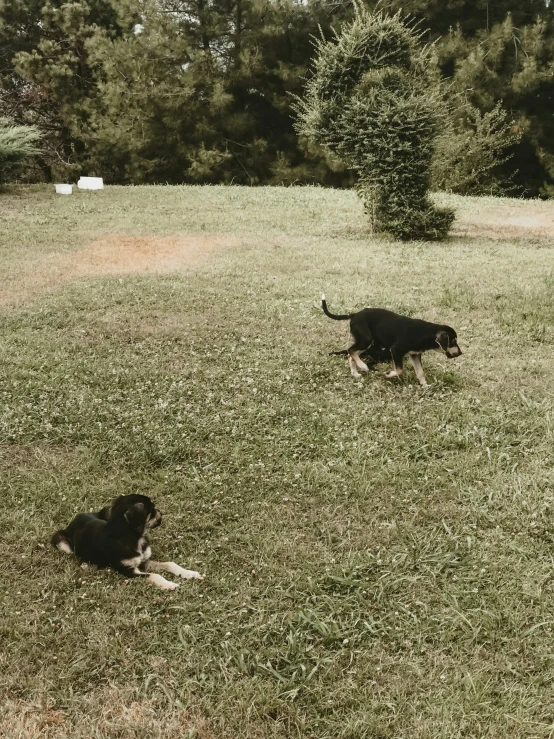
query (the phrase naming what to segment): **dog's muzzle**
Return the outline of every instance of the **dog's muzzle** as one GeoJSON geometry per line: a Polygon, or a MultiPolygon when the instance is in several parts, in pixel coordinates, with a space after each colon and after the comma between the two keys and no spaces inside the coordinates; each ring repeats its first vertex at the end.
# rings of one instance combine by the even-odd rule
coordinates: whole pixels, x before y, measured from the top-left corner
{"type": "Polygon", "coordinates": [[[155,514],[148,522],[147,526],[149,527],[147,528],[154,528],[160,526],[162,521],[162,515],[160,511],[156,509],[155,514]]]}
{"type": "Polygon", "coordinates": [[[460,350],[459,346],[455,346],[453,347],[449,347],[447,351],[446,352],[446,356],[449,358],[454,358],[459,357],[462,353],[461,348],[460,350]]]}

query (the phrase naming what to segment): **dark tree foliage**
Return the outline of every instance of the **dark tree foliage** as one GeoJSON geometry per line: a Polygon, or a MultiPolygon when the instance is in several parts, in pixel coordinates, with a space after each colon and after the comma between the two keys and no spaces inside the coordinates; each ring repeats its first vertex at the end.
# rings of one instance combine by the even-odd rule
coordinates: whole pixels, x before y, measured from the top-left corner
{"type": "Polygon", "coordinates": [[[332,20],[325,7],[308,7],[298,3],[263,0],[107,0],[34,1],[0,0],[0,39],[7,42],[0,82],[0,112],[39,126],[44,134],[44,170],[48,178],[52,167],[57,176],[100,173],[113,182],[235,182],[243,184],[309,182],[343,184],[351,182],[348,172],[335,172],[321,152],[309,148],[294,134],[290,93],[300,92],[311,49],[311,35],[332,20]],[[21,29],[14,37],[13,28],[21,29]]]}
{"type": "Polygon", "coordinates": [[[512,157],[503,169],[511,174],[518,191],[530,195],[553,196],[554,190],[554,21],[546,19],[518,28],[509,14],[502,22],[493,26],[489,32],[481,31],[472,39],[467,39],[459,29],[453,29],[442,41],[439,48],[441,64],[453,68],[450,91],[463,96],[482,112],[491,112],[500,101],[513,121],[512,131],[519,139],[512,143],[512,157]]]}
{"type": "Polygon", "coordinates": [[[426,41],[434,41],[447,34],[451,28],[459,28],[465,38],[470,38],[482,31],[488,31],[495,25],[504,21],[507,15],[511,14],[515,24],[519,27],[534,23],[537,18],[552,18],[554,13],[549,0],[389,0],[379,5],[386,7],[388,12],[401,11],[414,17],[425,31],[426,41]]]}
{"type": "MultiPolygon", "coordinates": [[[[328,38],[355,17],[352,0],[0,0],[0,114],[19,124],[38,125],[41,135],[42,177],[98,173],[115,182],[164,182],[313,183],[351,185],[352,174],[316,145],[295,134],[292,96],[302,94],[313,55],[313,38],[321,32],[328,38]]],[[[552,121],[553,3],[537,0],[364,0],[363,5],[369,12],[377,6],[392,16],[399,10],[419,23],[424,42],[434,42],[441,71],[454,100],[465,99],[454,107],[458,151],[463,137],[477,128],[478,115],[491,114],[500,102],[506,112],[506,134],[515,125],[522,141],[511,144],[513,157],[498,170],[489,169],[487,178],[510,177],[527,193],[549,195],[554,182],[552,121]],[[474,110],[462,117],[458,112],[468,104],[474,110]]],[[[473,139],[472,152],[485,144],[473,139]]],[[[462,172],[457,182],[471,181],[462,172]]]]}
{"type": "Polygon", "coordinates": [[[82,156],[86,149],[85,131],[90,113],[95,107],[96,90],[94,74],[89,65],[86,43],[100,24],[114,36],[122,31],[117,25],[117,15],[110,0],[76,0],[72,2],[55,0],[1,0],[0,9],[1,88],[0,113],[22,123],[36,125],[42,133],[42,165],[45,176],[50,180],[52,165],[65,165],[82,156]]]}

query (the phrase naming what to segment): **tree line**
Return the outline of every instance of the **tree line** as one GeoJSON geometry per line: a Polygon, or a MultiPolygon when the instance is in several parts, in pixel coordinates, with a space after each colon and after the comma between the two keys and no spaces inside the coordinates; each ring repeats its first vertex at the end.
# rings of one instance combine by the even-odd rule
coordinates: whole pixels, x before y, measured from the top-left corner
{"type": "MultiPolygon", "coordinates": [[[[355,183],[352,171],[295,128],[295,99],[302,98],[313,64],[317,38],[328,39],[355,18],[355,6],[350,0],[0,0],[0,116],[14,126],[31,125],[41,133],[40,153],[28,179],[67,181],[84,174],[97,174],[114,183],[156,183],[319,184],[345,186],[355,183]]],[[[410,16],[420,29],[422,43],[432,44],[431,60],[439,76],[448,117],[433,166],[433,185],[461,192],[501,192],[548,197],[554,193],[554,3],[545,0],[363,0],[361,7],[410,16]]]]}

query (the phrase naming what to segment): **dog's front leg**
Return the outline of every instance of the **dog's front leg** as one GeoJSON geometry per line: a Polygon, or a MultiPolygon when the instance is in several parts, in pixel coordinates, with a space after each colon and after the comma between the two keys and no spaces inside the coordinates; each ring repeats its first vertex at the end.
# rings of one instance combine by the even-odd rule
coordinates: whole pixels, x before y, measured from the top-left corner
{"type": "Polygon", "coordinates": [[[171,591],[175,590],[179,586],[178,583],[174,583],[165,579],[162,575],[155,573],[144,573],[148,578],[151,583],[164,590],[171,591]]]}
{"type": "Polygon", "coordinates": [[[185,579],[204,579],[202,575],[199,572],[185,569],[181,567],[173,562],[160,562],[149,560],[145,568],[150,571],[160,571],[167,572],[185,579]]]}
{"type": "Polygon", "coordinates": [[[383,374],[387,379],[391,379],[403,376],[403,360],[404,352],[397,349],[393,346],[391,349],[391,352],[394,363],[394,368],[388,370],[383,374]]]}
{"type": "Polygon", "coordinates": [[[421,386],[428,387],[428,384],[426,380],[421,361],[421,353],[410,352],[410,357],[418,380],[421,386]]]}
{"type": "Polygon", "coordinates": [[[178,583],[174,583],[164,578],[162,575],[155,573],[140,572],[140,574],[146,576],[151,583],[164,590],[172,591],[179,587],[178,583]]]}
{"type": "Polygon", "coordinates": [[[166,579],[163,576],[153,572],[145,572],[136,567],[131,568],[123,567],[119,569],[120,573],[127,577],[133,578],[138,577],[145,577],[154,585],[164,590],[171,591],[175,590],[179,585],[166,579]]]}

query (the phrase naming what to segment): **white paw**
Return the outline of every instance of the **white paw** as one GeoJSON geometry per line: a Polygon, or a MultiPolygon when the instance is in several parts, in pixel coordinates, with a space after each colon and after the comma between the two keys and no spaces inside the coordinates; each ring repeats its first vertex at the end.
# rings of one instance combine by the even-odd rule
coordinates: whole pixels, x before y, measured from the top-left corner
{"type": "Polygon", "coordinates": [[[178,576],[185,579],[199,579],[203,580],[204,576],[199,573],[200,572],[185,569],[178,566],[178,570],[174,572],[178,576]]]}
{"type": "Polygon", "coordinates": [[[159,586],[164,590],[169,591],[173,591],[177,589],[179,587],[178,583],[174,583],[166,580],[164,584],[159,586]]]}
{"type": "Polygon", "coordinates": [[[160,588],[167,591],[171,591],[175,590],[179,585],[170,581],[166,579],[162,576],[156,573],[151,573],[149,577],[150,582],[160,588]]]}
{"type": "Polygon", "coordinates": [[[359,362],[357,366],[359,367],[357,368],[364,372],[368,372],[369,371],[369,367],[363,362],[359,362]]]}
{"type": "Polygon", "coordinates": [[[390,379],[395,378],[399,376],[396,370],[392,369],[385,371],[384,376],[388,379],[390,379]]]}
{"type": "Polygon", "coordinates": [[[351,373],[354,378],[361,378],[362,376],[359,372],[355,371],[352,371],[351,373]]]}

